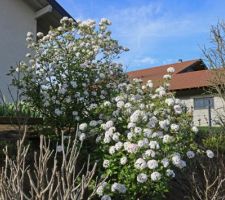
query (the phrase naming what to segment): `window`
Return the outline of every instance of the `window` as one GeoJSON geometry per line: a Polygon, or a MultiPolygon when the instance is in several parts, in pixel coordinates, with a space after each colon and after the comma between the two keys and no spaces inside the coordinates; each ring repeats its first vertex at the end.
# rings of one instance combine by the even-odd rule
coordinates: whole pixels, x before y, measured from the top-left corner
{"type": "Polygon", "coordinates": [[[210,103],[210,107],[213,108],[214,108],[214,98],[212,97],[205,97],[203,98],[194,98],[194,107],[195,111],[197,109],[208,109],[210,103]]]}

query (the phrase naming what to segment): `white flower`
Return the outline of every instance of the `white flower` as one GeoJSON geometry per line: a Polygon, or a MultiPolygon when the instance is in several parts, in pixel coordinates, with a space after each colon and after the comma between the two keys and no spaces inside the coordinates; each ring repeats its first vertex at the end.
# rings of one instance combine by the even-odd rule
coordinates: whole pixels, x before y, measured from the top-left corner
{"type": "Polygon", "coordinates": [[[86,134],[85,133],[81,133],[79,136],[79,140],[82,141],[86,139],[86,134]]]}
{"type": "Polygon", "coordinates": [[[69,19],[69,18],[65,16],[66,17],[63,17],[60,21],[61,25],[62,24],[68,21],[69,19]]]}
{"type": "Polygon", "coordinates": [[[108,168],[110,164],[110,161],[108,160],[104,160],[103,162],[103,166],[104,168],[108,168]]]}
{"type": "Polygon", "coordinates": [[[75,88],[77,87],[77,82],[75,81],[71,81],[70,83],[74,89],[75,88]]]}
{"type": "Polygon", "coordinates": [[[79,130],[84,131],[87,129],[87,124],[85,123],[83,123],[79,125],[79,130]]]}
{"type": "Polygon", "coordinates": [[[168,129],[168,126],[170,123],[168,119],[161,121],[159,121],[159,125],[161,129],[166,130],[168,129]]]}
{"type": "Polygon", "coordinates": [[[95,120],[91,120],[93,121],[90,121],[89,125],[92,127],[93,127],[97,126],[97,122],[95,120]]]}
{"type": "Polygon", "coordinates": [[[107,129],[111,128],[114,124],[114,122],[112,121],[107,121],[106,124],[106,129],[107,129]]]}
{"type": "Polygon", "coordinates": [[[181,169],[185,167],[186,167],[186,162],[182,160],[181,161],[180,155],[175,155],[172,157],[172,161],[175,166],[181,169]]]}
{"type": "Polygon", "coordinates": [[[154,150],[149,149],[147,150],[143,153],[143,158],[147,158],[151,157],[154,158],[156,154],[154,150]]]}
{"type": "Polygon", "coordinates": [[[117,132],[113,134],[112,139],[117,142],[119,141],[119,138],[120,134],[121,133],[117,132]]]}
{"type": "Polygon", "coordinates": [[[173,77],[169,74],[165,74],[163,77],[163,79],[169,80],[173,77]]]}
{"type": "Polygon", "coordinates": [[[166,93],[166,91],[164,87],[161,86],[154,91],[159,94],[160,97],[164,96],[166,93]]]}
{"type": "Polygon", "coordinates": [[[27,37],[33,37],[33,33],[31,32],[27,32],[27,37]]]}
{"type": "Polygon", "coordinates": [[[38,38],[41,38],[45,35],[41,32],[38,32],[37,35],[38,38]]]}
{"type": "Polygon", "coordinates": [[[105,195],[101,197],[101,200],[111,200],[111,197],[109,195],[105,195]]]}
{"type": "Polygon", "coordinates": [[[119,141],[119,143],[118,141],[115,145],[116,150],[120,150],[123,146],[123,143],[119,141]]]}
{"type": "Polygon", "coordinates": [[[159,149],[160,147],[158,142],[156,141],[150,141],[149,146],[151,149],[159,149]]]}
{"type": "Polygon", "coordinates": [[[131,122],[130,124],[129,122],[127,127],[128,129],[133,128],[137,125],[136,124],[131,122]]]}
{"type": "Polygon", "coordinates": [[[136,134],[140,134],[142,131],[143,130],[139,127],[135,127],[134,130],[134,131],[136,134]]]}
{"type": "Polygon", "coordinates": [[[32,54],[28,53],[24,56],[28,58],[32,56],[30,55],[32,54]]]}
{"type": "Polygon", "coordinates": [[[125,104],[124,107],[127,108],[131,108],[132,104],[131,106],[131,102],[130,104],[129,102],[125,104]]]}
{"type": "Polygon", "coordinates": [[[104,104],[104,106],[110,106],[112,104],[108,101],[105,101],[104,104]]]}
{"type": "Polygon", "coordinates": [[[142,139],[144,140],[140,140],[138,141],[138,145],[141,149],[143,147],[147,147],[148,145],[148,139],[146,138],[142,139]]]}
{"type": "Polygon", "coordinates": [[[195,157],[195,153],[192,151],[188,151],[186,154],[189,159],[190,157],[190,159],[195,157]]]}
{"type": "Polygon", "coordinates": [[[169,160],[166,158],[165,158],[161,160],[161,162],[164,168],[167,168],[169,165],[169,160]]]}
{"type": "Polygon", "coordinates": [[[97,136],[96,141],[96,143],[99,143],[101,140],[102,139],[101,136],[97,136]]]}
{"type": "Polygon", "coordinates": [[[150,128],[155,128],[156,125],[158,121],[156,117],[154,116],[150,118],[148,124],[146,125],[150,128]]]}
{"type": "Polygon", "coordinates": [[[177,164],[177,167],[181,169],[185,167],[186,167],[186,162],[183,160],[181,160],[178,166],[177,164]]]}
{"type": "Polygon", "coordinates": [[[154,169],[158,167],[158,162],[155,160],[149,160],[147,163],[148,168],[150,169],[154,169]]]}
{"type": "Polygon", "coordinates": [[[147,87],[152,88],[153,88],[153,82],[150,80],[148,80],[146,84],[147,87]]]}
{"type": "Polygon", "coordinates": [[[138,145],[133,143],[127,142],[125,142],[124,145],[124,149],[129,153],[136,153],[138,151],[139,147],[138,145]]]}
{"type": "Polygon", "coordinates": [[[177,114],[181,114],[182,113],[182,109],[180,105],[175,105],[174,108],[175,113],[177,114]]]}
{"type": "Polygon", "coordinates": [[[130,122],[136,123],[137,122],[138,122],[141,110],[140,112],[140,110],[136,110],[130,117],[130,122]]]}
{"type": "Polygon", "coordinates": [[[100,73],[99,76],[102,80],[103,79],[106,77],[104,73],[100,73]]]}
{"type": "Polygon", "coordinates": [[[104,188],[108,185],[107,184],[106,182],[104,182],[102,183],[101,184],[97,189],[96,192],[99,196],[102,196],[104,192],[104,188]]]}
{"type": "Polygon", "coordinates": [[[102,196],[104,191],[104,187],[101,185],[97,188],[96,192],[98,196],[102,196]]]}
{"type": "Polygon", "coordinates": [[[125,185],[118,183],[113,183],[113,185],[111,187],[111,191],[113,192],[126,193],[126,189],[127,190],[125,186],[125,185]]]}
{"type": "Polygon", "coordinates": [[[177,132],[178,132],[179,128],[180,128],[179,125],[175,124],[171,124],[171,127],[170,127],[172,131],[177,132]]]}
{"type": "Polygon", "coordinates": [[[125,165],[127,162],[127,157],[125,156],[120,159],[120,163],[121,165],[125,165]]]}
{"type": "Polygon", "coordinates": [[[173,178],[175,177],[175,174],[173,170],[169,169],[166,170],[166,175],[173,178]]]}
{"type": "Polygon", "coordinates": [[[141,158],[138,158],[135,163],[135,165],[134,163],[135,168],[142,170],[146,168],[147,166],[147,164],[145,160],[141,158]]]}
{"type": "Polygon", "coordinates": [[[137,180],[139,183],[143,183],[146,182],[148,178],[146,174],[142,173],[141,173],[137,176],[137,180]]]}
{"type": "Polygon", "coordinates": [[[210,150],[206,150],[206,153],[209,158],[213,158],[214,157],[214,153],[210,150]]]}
{"type": "Polygon", "coordinates": [[[111,155],[115,153],[116,149],[115,146],[111,146],[109,149],[109,152],[111,155]]]}
{"type": "Polygon", "coordinates": [[[57,108],[56,110],[55,108],[55,114],[59,116],[60,114],[61,116],[62,112],[61,110],[57,108]]]}
{"type": "Polygon", "coordinates": [[[165,101],[165,103],[169,106],[173,106],[175,102],[173,98],[167,98],[165,101]]]}
{"type": "Polygon", "coordinates": [[[122,101],[118,101],[117,103],[117,107],[120,108],[122,108],[124,106],[124,102],[122,101]]]}
{"type": "Polygon", "coordinates": [[[140,109],[143,109],[141,110],[145,109],[145,103],[144,105],[143,103],[139,105],[140,109]]]}
{"type": "Polygon", "coordinates": [[[179,164],[181,160],[180,155],[175,155],[172,157],[172,161],[174,165],[178,165],[179,164]]]}
{"type": "Polygon", "coordinates": [[[143,130],[144,134],[145,137],[150,138],[151,138],[152,134],[152,130],[147,128],[148,129],[145,129],[143,130]]]}
{"type": "Polygon", "coordinates": [[[174,137],[167,134],[163,136],[163,143],[168,144],[166,143],[170,143],[174,141],[174,137]]]}
{"type": "Polygon", "coordinates": [[[192,132],[197,133],[198,133],[198,128],[195,126],[194,126],[191,128],[192,132]]]}
{"type": "Polygon", "coordinates": [[[153,172],[151,175],[151,180],[153,181],[157,181],[161,179],[161,174],[158,172],[153,172]]]}
{"type": "Polygon", "coordinates": [[[128,140],[131,140],[134,135],[132,132],[129,132],[127,135],[128,140]]]}
{"type": "Polygon", "coordinates": [[[175,71],[176,70],[172,67],[168,67],[170,68],[167,68],[167,72],[170,73],[174,73],[175,71]]]}
{"type": "Polygon", "coordinates": [[[103,140],[104,143],[107,144],[111,142],[111,138],[109,136],[105,136],[103,140]]]}
{"type": "Polygon", "coordinates": [[[60,26],[56,29],[61,32],[62,30],[63,32],[63,27],[60,26]]]}
{"type": "Polygon", "coordinates": [[[99,25],[102,26],[103,24],[110,25],[111,25],[111,21],[106,18],[101,18],[100,21],[99,25]]]}

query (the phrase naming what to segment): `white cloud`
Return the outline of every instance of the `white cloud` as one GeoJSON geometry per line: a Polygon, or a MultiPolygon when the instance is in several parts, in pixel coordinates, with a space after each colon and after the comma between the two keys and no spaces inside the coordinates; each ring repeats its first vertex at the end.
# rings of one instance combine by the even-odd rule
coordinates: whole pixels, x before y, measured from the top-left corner
{"type": "Polygon", "coordinates": [[[176,63],[179,61],[177,59],[169,58],[162,61],[162,63],[163,65],[176,63]]]}
{"type": "Polygon", "coordinates": [[[146,64],[144,65],[148,64],[151,65],[156,63],[157,61],[157,59],[150,57],[145,57],[137,59],[136,60],[135,58],[134,63],[141,65],[139,64],[146,64]]]}
{"type": "Polygon", "coordinates": [[[199,32],[205,31],[205,28],[203,31],[202,19],[196,14],[181,14],[179,17],[173,13],[168,11],[161,2],[157,1],[152,1],[145,5],[134,7],[129,7],[122,9],[115,8],[110,11],[106,13],[107,17],[111,19],[113,23],[113,32],[121,41],[125,41],[129,48],[138,51],[143,50],[148,44],[148,49],[151,48],[153,49],[155,44],[156,46],[162,39],[176,37],[182,37],[190,35],[199,32]]]}

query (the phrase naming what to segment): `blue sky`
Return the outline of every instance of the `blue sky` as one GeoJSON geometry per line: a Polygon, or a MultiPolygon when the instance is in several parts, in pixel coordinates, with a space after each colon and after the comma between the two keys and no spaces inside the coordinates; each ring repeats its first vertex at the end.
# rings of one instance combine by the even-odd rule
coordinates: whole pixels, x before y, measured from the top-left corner
{"type": "Polygon", "coordinates": [[[180,59],[187,60],[203,58],[201,49],[204,45],[209,46],[209,35],[210,26],[215,24],[220,20],[225,19],[225,0],[57,0],[75,19],[93,19],[98,20],[104,17],[110,19],[112,22],[111,30],[113,34],[113,38],[117,39],[123,46],[127,47],[131,50],[123,54],[120,59],[127,71],[134,70],[176,62],[180,59]]]}

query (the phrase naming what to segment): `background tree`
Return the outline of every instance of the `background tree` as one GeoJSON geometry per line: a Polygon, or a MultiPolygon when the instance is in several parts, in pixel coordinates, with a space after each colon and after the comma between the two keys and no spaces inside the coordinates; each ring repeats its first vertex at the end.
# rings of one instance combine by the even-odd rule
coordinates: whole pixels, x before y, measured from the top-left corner
{"type": "Polygon", "coordinates": [[[225,103],[224,105],[225,99],[225,23],[224,21],[220,21],[216,25],[211,27],[210,34],[210,38],[211,38],[210,42],[211,46],[209,47],[204,47],[203,49],[203,53],[206,59],[206,61],[213,75],[212,79],[210,81],[211,84],[210,91],[212,94],[217,96],[221,98],[221,102],[222,106],[218,109],[216,110],[218,117],[218,122],[225,127],[225,103]]]}

